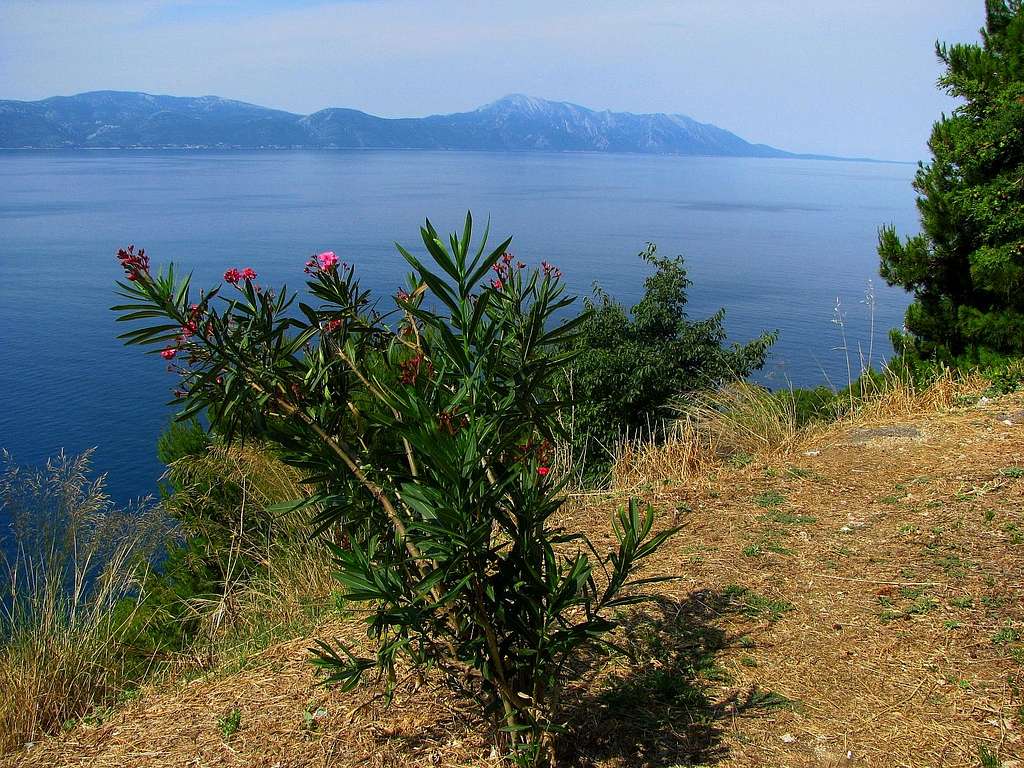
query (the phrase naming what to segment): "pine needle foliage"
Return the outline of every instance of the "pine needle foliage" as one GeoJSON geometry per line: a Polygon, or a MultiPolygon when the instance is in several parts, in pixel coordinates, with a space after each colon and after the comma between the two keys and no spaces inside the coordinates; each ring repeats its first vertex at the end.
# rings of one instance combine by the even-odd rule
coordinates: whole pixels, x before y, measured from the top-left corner
{"type": "Polygon", "coordinates": [[[1024,354],[1024,6],[1020,0],[988,0],[981,44],[936,45],[936,53],[946,69],[938,85],[963,103],[934,124],[929,144],[933,160],[920,166],[915,180],[922,233],[901,241],[892,225],[881,228],[879,238],[882,275],[890,285],[902,286],[915,296],[905,315],[905,331],[892,334],[895,346],[917,358],[953,363],[988,363],[1024,354]]]}

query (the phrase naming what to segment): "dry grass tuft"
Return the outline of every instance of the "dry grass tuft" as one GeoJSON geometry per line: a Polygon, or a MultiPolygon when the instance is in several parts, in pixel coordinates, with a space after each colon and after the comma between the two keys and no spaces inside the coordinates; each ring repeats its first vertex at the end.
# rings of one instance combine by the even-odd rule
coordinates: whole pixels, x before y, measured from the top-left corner
{"type": "MultiPolygon", "coordinates": [[[[0,509],[13,521],[9,536],[0,531],[0,737],[0,753],[94,714],[152,674],[148,662],[132,652],[134,636],[145,629],[141,613],[149,561],[171,531],[164,509],[148,506],[117,509],[103,491],[103,480],[89,481],[89,454],[75,459],[59,458],[37,472],[14,466],[6,456],[0,468],[0,509]]],[[[307,633],[330,601],[334,582],[324,546],[306,539],[303,517],[274,517],[270,506],[303,495],[299,475],[258,444],[213,447],[207,454],[179,460],[168,472],[180,490],[168,503],[192,509],[208,508],[218,502],[209,496],[228,483],[239,487],[241,503],[227,514],[232,526],[229,551],[215,553],[223,565],[224,583],[221,593],[187,598],[188,615],[200,619],[196,638],[184,653],[160,662],[163,671],[243,667],[246,661],[280,639],[307,633]],[[248,522],[256,515],[270,524],[255,527],[267,535],[255,537],[248,522]]]]}
{"type": "Polygon", "coordinates": [[[103,480],[88,481],[89,453],[77,458],[59,457],[40,470],[27,470],[11,465],[6,455],[0,481],[0,508],[12,519],[10,535],[0,535],[0,708],[0,752],[49,733],[119,694],[130,678],[120,646],[135,617],[134,601],[124,599],[138,594],[150,558],[166,528],[159,510],[148,508],[119,509],[103,491],[103,480]]]}
{"type": "Polygon", "coordinates": [[[273,506],[306,496],[309,489],[303,486],[301,472],[279,460],[265,445],[253,442],[228,446],[215,444],[203,455],[182,457],[167,469],[178,490],[169,501],[183,509],[213,509],[224,502],[211,496],[227,483],[239,488],[238,508],[230,510],[231,528],[228,552],[211,553],[223,558],[224,586],[218,595],[190,599],[189,608],[200,620],[200,631],[185,663],[208,668],[220,665],[236,666],[252,653],[260,651],[270,643],[308,629],[329,602],[336,584],[332,576],[330,557],[321,543],[307,540],[309,510],[276,515],[273,506]],[[263,536],[254,536],[247,522],[259,517],[263,536]],[[251,565],[248,570],[241,568],[243,562],[251,565]],[[254,573],[251,564],[259,567],[254,573]]]}
{"type": "Polygon", "coordinates": [[[888,369],[884,371],[881,382],[866,381],[862,392],[841,420],[854,421],[882,420],[926,412],[946,412],[970,400],[977,400],[992,383],[976,371],[965,373],[945,367],[928,385],[920,385],[888,369]]]}
{"type": "Polygon", "coordinates": [[[923,386],[887,368],[879,379],[864,377],[857,385],[858,394],[851,394],[849,402],[838,400],[830,417],[801,424],[797,412],[795,393],[784,389],[775,393],[755,384],[738,381],[699,396],[694,402],[681,405],[679,419],[660,434],[621,442],[616,450],[611,476],[611,488],[624,491],[652,484],[694,481],[729,460],[742,464],[752,461],[769,462],[794,453],[828,432],[923,412],[945,412],[968,401],[976,400],[991,384],[977,372],[962,373],[946,368],[929,384],[923,386]]]}
{"type": "Polygon", "coordinates": [[[185,661],[186,668],[217,669],[238,669],[273,643],[311,632],[324,612],[331,608],[337,583],[332,574],[330,559],[321,545],[314,543],[304,546],[294,544],[276,547],[271,554],[264,570],[258,577],[229,582],[222,593],[205,601],[193,601],[193,608],[201,615],[200,629],[185,661]]]}
{"type": "Polygon", "coordinates": [[[708,434],[700,429],[694,420],[684,418],[656,438],[646,437],[623,440],[616,446],[611,471],[611,489],[623,491],[654,483],[684,483],[703,477],[710,466],[717,464],[716,447],[708,434]]]}
{"type": "Polygon", "coordinates": [[[815,430],[798,426],[794,400],[788,393],[773,393],[758,385],[738,381],[699,396],[696,401],[680,407],[680,418],[661,435],[623,442],[618,446],[612,471],[612,488],[626,490],[650,483],[685,482],[698,479],[730,457],[769,457],[789,453],[815,430]]]}
{"type": "Polygon", "coordinates": [[[763,456],[790,452],[804,435],[797,422],[795,403],[789,392],[772,393],[760,386],[745,382],[734,382],[701,397],[695,403],[684,410],[683,417],[696,423],[698,429],[705,434],[719,456],[730,456],[740,454],[763,456]]]}

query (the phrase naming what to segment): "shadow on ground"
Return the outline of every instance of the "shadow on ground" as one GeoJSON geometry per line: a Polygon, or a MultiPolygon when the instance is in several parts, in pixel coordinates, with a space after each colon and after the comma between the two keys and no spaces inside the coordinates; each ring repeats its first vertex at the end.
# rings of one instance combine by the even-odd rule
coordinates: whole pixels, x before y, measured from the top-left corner
{"type": "Polygon", "coordinates": [[[714,684],[728,683],[729,677],[715,659],[721,651],[734,646],[753,647],[753,636],[741,633],[730,635],[716,625],[729,616],[752,615],[745,590],[734,588],[721,591],[702,590],[681,601],[662,599],[632,614],[626,621],[622,649],[628,653],[621,668],[596,690],[588,691],[569,705],[569,728],[561,743],[561,756],[567,764],[585,766],[614,762],[639,768],[667,768],[674,766],[713,765],[728,754],[723,738],[726,726],[738,717],[754,715],[792,706],[787,698],[753,687],[721,699],[712,699],[709,690],[714,684]]]}

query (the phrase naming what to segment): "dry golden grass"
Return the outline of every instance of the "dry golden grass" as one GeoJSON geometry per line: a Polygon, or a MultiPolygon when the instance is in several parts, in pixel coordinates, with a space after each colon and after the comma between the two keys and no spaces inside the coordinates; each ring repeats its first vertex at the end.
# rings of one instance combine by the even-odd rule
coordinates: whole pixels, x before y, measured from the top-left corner
{"type": "Polygon", "coordinates": [[[280,640],[309,632],[318,622],[321,615],[333,607],[332,595],[337,586],[330,561],[322,547],[290,545],[271,553],[265,571],[256,578],[229,583],[220,595],[207,601],[194,601],[194,608],[201,618],[198,635],[177,665],[190,672],[238,667],[280,640]]]}
{"type": "Polygon", "coordinates": [[[621,441],[616,448],[611,471],[611,488],[621,491],[655,483],[679,483],[693,481],[706,475],[710,468],[718,464],[717,448],[710,436],[689,419],[682,419],[654,441],[648,437],[621,441]]]}
{"type": "Polygon", "coordinates": [[[809,439],[818,429],[798,427],[794,403],[787,393],[775,394],[755,384],[738,381],[699,396],[696,401],[682,406],[679,419],[662,434],[631,441],[624,441],[618,446],[613,465],[611,487],[621,491],[664,482],[688,482],[705,476],[730,457],[741,457],[747,461],[755,456],[768,457],[790,452],[802,441],[809,439]]]}
{"type": "MultiPolygon", "coordinates": [[[[131,646],[130,634],[141,630],[139,600],[146,576],[148,557],[168,531],[163,511],[156,508],[121,510],[111,504],[100,483],[88,482],[88,455],[78,459],[58,459],[42,474],[11,468],[0,477],[1,500],[15,520],[15,558],[0,560],[0,602],[0,751],[12,749],[103,708],[152,671],[146,660],[125,653],[131,646]]],[[[169,471],[184,490],[174,503],[203,505],[206,501],[197,490],[231,481],[242,490],[237,527],[226,561],[224,591],[215,597],[191,598],[188,607],[201,624],[196,641],[179,656],[160,665],[163,673],[235,664],[278,640],[309,628],[328,603],[334,586],[324,548],[297,541],[282,546],[280,536],[303,531],[300,521],[286,518],[273,526],[273,540],[251,541],[243,533],[246,514],[266,514],[269,505],[301,495],[298,474],[255,444],[213,448],[207,455],[180,460],[169,471]],[[237,569],[241,556],[263,567],[257,579],[237,569]]]]}
{"type": "Polygon", "coordinates": [[[977,372],[963,373],[946,367],[935,379],[925,386],[920,386],[888,370],[884,372],[883,382],[866,388],[849,413],[845,414],[845,420],[855,420],[860,421],[890,418],[925,412],[945,412],[970,400],[976,400],[990,387],[990,382],[977,372]]]}
{"type": "Polygon", "coordinates": [[[9,634],[0,652],[0,752],[14,749],[47,733],[51,733],[67,721],[86,715],[97,703],[112,700],[130,680],[116,649],[132,619],[132,611],[115,617],[109,606],[95,603],[80,606],[83,610],[74,616],[69,604],[40,606],[45,613],[37,619],[28,620],[9,634]]]}

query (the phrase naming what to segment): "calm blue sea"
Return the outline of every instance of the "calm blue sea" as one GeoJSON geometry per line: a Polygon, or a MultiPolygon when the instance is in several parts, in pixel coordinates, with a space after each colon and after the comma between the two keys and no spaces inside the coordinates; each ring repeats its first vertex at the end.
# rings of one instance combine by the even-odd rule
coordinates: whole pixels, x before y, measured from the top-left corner
{"type": "Polygon", "coordinates": [[[119,500],[151,493],[162,470],[155,457],[155,439],[170,416],[166,404],[174,381],[160,360],[116,342],[114,281],[120,273],[113,254],[123,243],[144,246],[157,264],[169,261],[195,271],[197,284],[215,281],[227,266],[253,266],[263,282],[301,284],[303,262],[312,252],[330,249],[357,265],[367,286],[391,293],[402,283],[404,268],[392,241],[415,247],[423,216],[445,231],[460,226],[467,207],[481,223],[490,215],[495,236],[515,235],[512,251],[529,263],[547,260],[560,266],[574,290],[588,293],[595,280],[626,303],[636,300],[646,273],[635,254],[650,240],[666,255],[684,253],[693,279],[690,314],[699,318],[724,305],[729,335],[739,341],[777,327],[782,335],[762,380],[774,386],[846,382],[846,362],[832,312],[839,298],[852,352],[870,347],[869,312],[864,300],[869,280],[875,282],[875,358],[889,351],[886,330],[901,323],[908,297],[877,279],[876,233],[879,224],[893,222],[905,233],[916,230],[912,166],[845,162],[573,154],[388,151],[279,152],[135,151],[0,151],[0,444],[20,463],[39,463],[62,448],[73,453],[95,446],[95,469],[108,473],[110,489],[119,500]]]}

